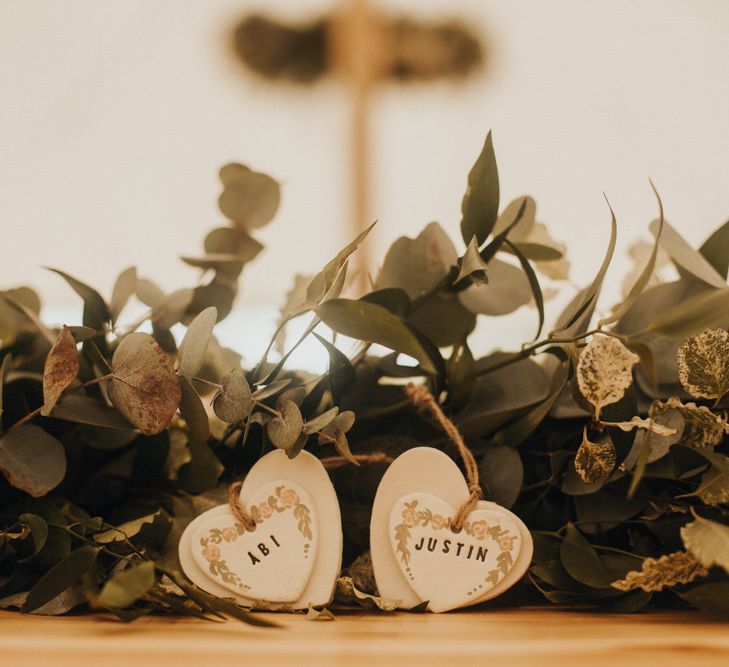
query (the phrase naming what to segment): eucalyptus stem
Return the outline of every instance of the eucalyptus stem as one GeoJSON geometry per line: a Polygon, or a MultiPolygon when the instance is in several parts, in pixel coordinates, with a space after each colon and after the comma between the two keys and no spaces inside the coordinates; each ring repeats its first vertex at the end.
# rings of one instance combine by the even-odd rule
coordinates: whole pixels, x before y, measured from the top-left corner
{"type": "MultiPolygon", "coordinates": [[[[44,403],[27,414],[14,423],[7,431],[10,432],[22,425],[28,422],[40,414],[44,406],[44,403]]],[[[112,378],[113,374],[109,373],[109,374],[90,380],[77,387],[69,389],[69,393],[81,390],[112,378]]]]}
{"type": "Polygon", "coordinates": [[[70,528],[70,526],[47,522],[48,526],[64,531],[76,539],[87,544],[95,547],[104,553],[110,556],[132,562],[139,562],[139,559],[146,560],[151,560],[142,554],[142,553],[135,550],[135,555],[139,554],[138,558],[134,558],[117,553],[97,542],[77,533],[70,528]]]}
{"type": "Polygon", "coordinates": [[[614,332],[602,330],[598,328],[583,333],[573,337],[561,338],[547,338],[529,345],[514,353],[510,356],[503,360],[490,365],[476,372],[475,376],[479,376],[484,375],[522,360],[534,355],[540,348],[551,345],[561,345],[573,343],[580,341],[591,335],[601,334],[613,337],[622,341],[625,337],[614,332]]]}

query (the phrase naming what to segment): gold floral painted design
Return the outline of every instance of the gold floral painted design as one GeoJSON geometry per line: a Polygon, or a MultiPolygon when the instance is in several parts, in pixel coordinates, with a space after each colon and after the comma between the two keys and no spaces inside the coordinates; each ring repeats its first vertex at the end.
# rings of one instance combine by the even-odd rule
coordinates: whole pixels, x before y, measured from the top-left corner
{"type": "MultiPolygon", "coordinates": [[[[221,558],[221,552],[218,545],[224,542],[230,543],[235,541],[247,531],[245,527],[241,522],[236,522],[231,526],[227,526],[223,528],[210,528],[207,536],[200,539],[201,553],[203,557],[209,563],[209,570],[213,576],[218,576],[224,583],[233,584],[243,593],[251,588],[235,572],[231,571],[225,560],[221,558]]],[[[250,515],[257,525],[276,514],[292,510],[294,518],[297,519],[297,528],[304,538],[313,540],[310,509],[301,502],[299,495],[295,490],[282,485],[277,487],[274,494],[270,495],[264,502],[251,506],[250,515]]],[[[305,551],[308,552],[309,544],[305,544],[305,551]]]]}
{"type": "MultiPolygon", "coordinates": [[[[401,514],[403,521],[395,526],[396,552],[406,566],[406,570],[412,578],[409,567],[411,555],[409,542],[411,538],[410,529],[417,526],[425,528],[429,527],[435,531],[450,530],[452,518],[436,514],[426,507],[418,508],[419,501],[416,499],[405,503],[401,514]]],[[[491,524],[484,519],[463,522],[462,530],[465,534],[480,541],[490,537],[495,541],[500,550],[497,560],[497,567],[489,571],[484,581],[496,586],[501,576],[506,575],[514,564],[512,552],[517,536],[504,529],[498,524],[491,524]]],[[[477,591],[469,591],[469,595],[477,591]]]]}

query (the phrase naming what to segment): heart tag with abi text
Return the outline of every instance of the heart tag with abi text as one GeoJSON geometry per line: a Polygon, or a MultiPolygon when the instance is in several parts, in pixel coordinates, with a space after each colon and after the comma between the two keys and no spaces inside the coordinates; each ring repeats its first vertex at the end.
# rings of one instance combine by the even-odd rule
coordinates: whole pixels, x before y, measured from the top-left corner
{"type": "Polygon", "coordinates": [[[255,523],[255,530],[248,530],[227,504],[204,512],[190,523],[180,539],[179,554],[183,571],[197,586],[219,597],[233,597],[240,605],[276,609],[300,609],[326,604],[331,600],[341,565],[342,535],[338,503],[328,474],[318,459],[304,450],[292,461],[283,451],[277,450],[261,458],[246,476],[240,491],[239,502],[255,523]]]}
{"type": "Polygon", "coordinates": [[[401,600],[400,609],[411,609],[425,603],[430,611],[442,612],[487,601],[506,591],[523,577],[531,562],[533,545],[530,533],[522,521],[508,509],[488,501],[479,501],[468,515],[459,533],[451,529],[452,520],[458,510],[469,498],[469,488],[458,466],[445,453],[430,447],[416,447],[401,454],[390,466],[380,481],[373,506],[370,528],[370,541],[372,564],[379,594],[384,597],[401,600]]]}
{"type": "Polygon", "coordinates": [[[276,480],[258,489],[247,509],[256,524],[255,530],[249,532],[233,515],[220,514],[198,524],[191,538],[192,554],[199,568],[218,580],[221,585],[234,593],[271,602],[293,602],[301,596],[311,574],[317,553],[318,533],[316,517],[312,515],[312,502],[308,493],[300,486],[290,481],[276,480]]]}

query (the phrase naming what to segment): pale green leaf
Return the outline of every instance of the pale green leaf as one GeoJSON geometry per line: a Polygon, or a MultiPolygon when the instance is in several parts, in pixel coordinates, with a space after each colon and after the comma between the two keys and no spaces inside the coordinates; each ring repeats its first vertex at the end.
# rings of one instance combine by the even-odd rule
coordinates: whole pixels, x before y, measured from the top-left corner
{"type": "Polygon", "coordinates": [[[179,359],[178,373],[188,378],[192,378],[197,375],[202,365],[207,348],[212,336],[213,329],[217,319],[217,311],[215,307],[208,307],[197,315],[190,324],[180,345],[178,353],[179,359]]]}
{"type": "Polygon", "coordinates": [[[499,204],[499,180],[491,133],[489,132],[482,150],[468,175],[467,188],[463,198],[461,207],[462,215],[460,226],[464,243],[468,243],[475,236],[479,246],[484,243],[493,229],[497,219],[499,204]]]}
{"type": "Polygon", "coordinates": [[[729,573],[729,526],[695,515],[695,520],[681,528],[681,537],[686,548],[706,567],[720,566],[729,573]]]}
{"type": "Polygon", "coordinates": [[[381,306],[361,300],[333,299],[318,306],[315,311],[322,321],[337,333],[367,342],[379,344],[412,357],[419,362],[424,372],[431,373],[437,372],[433,362],[420,341],[402,321],[381,306]]]}

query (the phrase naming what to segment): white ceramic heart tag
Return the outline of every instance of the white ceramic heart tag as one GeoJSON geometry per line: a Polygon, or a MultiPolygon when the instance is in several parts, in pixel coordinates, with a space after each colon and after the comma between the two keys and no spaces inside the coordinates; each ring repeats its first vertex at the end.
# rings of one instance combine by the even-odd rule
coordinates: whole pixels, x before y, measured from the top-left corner
{"type": "Polygon", "coordinates": [[[518,526],[509,516],[495,509],[475,509],[467,517],[460,532],[455,534],[450,527],[457,510],[436,496],[420,492],[405,495],[396,502],[391,511],[389,525],[391,546],[402,572],[417,595],[423,600],[428,600],[430,611],[440,612],[472,604],[493,588],[512,570],[521,550],[522,539],[518,526]]]}
{"type": "Polygon", "coordinates": [[[246,531],[227,505],[216,507],[200,515],[184,531],[179,544],[179,557],[184,572],[197,586],[219,597],[233,597],[240,605],[276,609],[299,609],[328,604],[331,600],[341,567],[342,545],[341,519],[336,494],[326,471],[317,458],[303,450],[293,461],[280,449],[261,458],[246,476],[241,488],[239,502],[257,523],[255,531],[246,531]]]}
{"type": "MultiPolygon", "coordinates": [[[[395,508],[405,496],[431,495],[446,506],[439,513],[446,519],[469,498],[469,491],[465,480],[457,465],[445,453],[430,447],[416,447],[401,454],[389,467],[379,484],[373,507],[370,529],[370,546],[374,573],[379,593],[384,597],[401,600],[400,609],[410,609],[429,600],[430,611],[442,611],[444,605],[429,599],[433,591],[420,586],[418,593],[407,571],[401,568],[401,556],[391,540],[391,516],[396,514],[395,508]]],[[[496,582],[477,582],[482,588],[473,593],[460,606],[472,605],[500,595],[523,577],[531,562],[533,547],[530,533],[522,521],[507,509],[489,501],[479,501],[474,510],[496,512],[502,525],[510,525],[515,539],[512,547],[511,558],[513,562],[506,573],[501,572],[496,582]],[[518,554],[512,550],[519,544],[518,554]]],[[[455,586],[457,570],[447,567],[438,576],[451,586],[455,586]]],[[[456,553],[458,549],[458,539],[449,545],[449,556],[454,544],[456,553]]],[[[470,556],[478,554],[477,544],[470,556]]],[[[466,521],[473,521],[473,511],[466,521]]],[[[463,556],[466,543],[460,550],[463,556]]],[[[466,581],[466,591],[470,590],[466,581]]],[[[454,538],[459,538],[449,531],[454,538]]],[[[441,551],[445,545],[441,543],[441,551]]]]}
{"type": "Polygon", "coordinates": [[[192,554],[198,566],[219,581],[221,585],[234,593],[255,599],[264,599],[271,602],[294,602],[301,596],[310,577],[317,554],[318,526],[311,510],[313,500],[301,486],[289,481],[277,480],[260,487],[251,501],[249,512],[256,523],[255,531],[248,531],[231,513],[209,516],[207,521],[198,524],[191,538],[192,554]]]}

